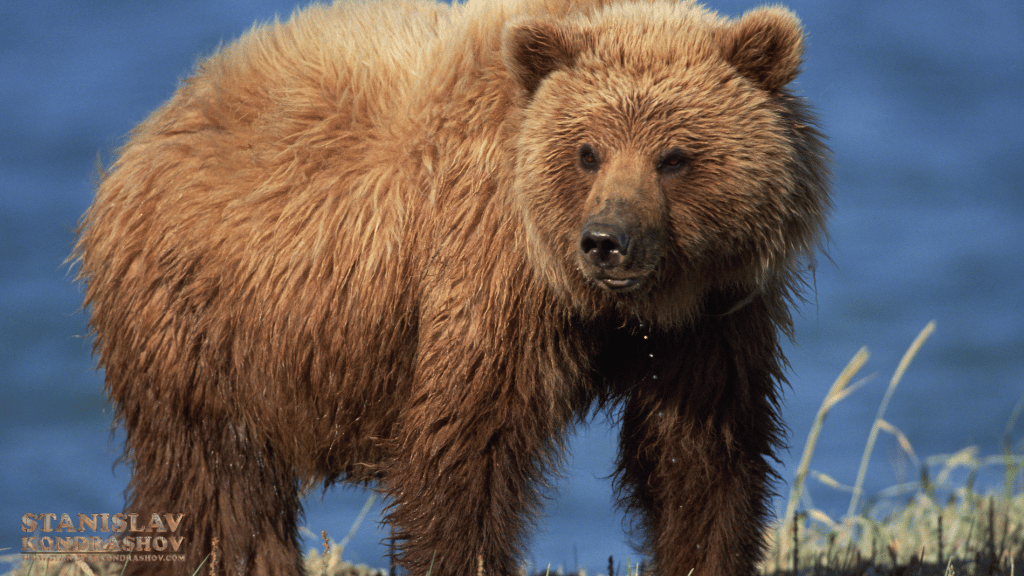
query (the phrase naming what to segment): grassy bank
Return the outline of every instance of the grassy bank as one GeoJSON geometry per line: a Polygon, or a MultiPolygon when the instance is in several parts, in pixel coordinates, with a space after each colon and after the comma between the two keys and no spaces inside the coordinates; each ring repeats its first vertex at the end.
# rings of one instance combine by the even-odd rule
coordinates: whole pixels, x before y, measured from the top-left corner
{"type": "MultiPolygon", "coordinates": [[[[845,486],[828,475],[810,468],[821,427],[829,411],[868,380],[858,376],[869,357],[866,348],[857,353],[830,388],[812,425],[795,475],[783,517],[766,531],[769,551],[760,569],[767,576],[1024,576],[1024,497],[1019,484],[1024,457],[1013,452],[1010,435],[1024,402],[1018,404],[1005,428],[1003,454],[981,457],[978,447],[969,447],[951,455],[941,455],[919,460],[908,438],[884,417],[888,404],[912,360],[935,327],[931,322],[916,338],[896,368],[868,434],[859,472],[853,486],[845,486]],[[899,485],[867,498],[862,494],[868,463],[879,434],[894,435],[907,458],[920,472],[918,481],[899,485]],[[851,494],[846,517],[838,521],[810,505],[806,487],[809,479],[851,494]],[[973,483],[979,470],[996,466],[1003,470],[1004,484],[1000,491],[983,493],[976,491],[973,483]],[[955,486],[952,479],[965,476],[966,480],[955,486]]],[[[340,542],[331,542],[323,531],[324,548],[308,550],[305,567],[309,576],[385,576],[395,570],[352,565],[344,561],[344,549],[369,507],[369,501],[356,523],[340,542]]],[[[67,575],[114,576],[122,569],[117,563],[69,563],[49,565],[43,562],[23,563],[9,574],[20,576],[67,575]]],[[[633,559],[609,558],[609,566],[577,568],[576,575],[631,576],[643,571],[633,559]]],[[[196,569],[196,574],[215,574],[207,564],[196,569]]],[[[4,558],[13,563],[19,556],[14,555],[4,558]]]]}
{"type": "Polygon", "coordinates": [[[911,362],[936,326],[930,322],[912,343],[895,370],[870,430],[854,486],[847,487],[825,474],[811,471],[809,466],[823,421],[830,410],[867,381],[855,379],[870,356],[865,348],[858,352],[838,377],[818,411],[792,484],[784,516],[769,530],[770,551],[762,565],[763,574],[880,575],[1024,575],[1024,496],[1019,489],[1018,482],[1024,457],[1013,453],[1010,435],[1024,404],[1018,404],[1005,428],[1003,454],[982,458],[977,447],[969,447],[951,455],[938,455],[919,461],[908,438],[884,417],[889,402],[911,362]],[[919,471],[918,481],[894,486],[866,500],[862,491],[868,462],[880,432],[893,435],[907,458],[919,471]],[[802,506],[808,477],[851,495],[846,517],[838,522],[814,507],[802,506]],[[981,468],[1002,466],[1005,484],[999,492],[978,493],[973,483],[981,468]],[[950,481],[956,471],[966,472],[967,481],[955,487],[950,481]]]}

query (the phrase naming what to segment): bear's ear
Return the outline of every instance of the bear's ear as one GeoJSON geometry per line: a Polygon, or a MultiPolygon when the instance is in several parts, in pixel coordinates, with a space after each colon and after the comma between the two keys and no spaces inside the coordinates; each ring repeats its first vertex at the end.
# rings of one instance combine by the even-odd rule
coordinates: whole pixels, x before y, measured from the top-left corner
{"type": "Polygon", "coordinates": [[[547,20],[537,19],[522,19],[511,22],[504,28],[502,40],[502,54],[504,62],[512,77],[524,92],[527,99],[531,97],[545,77],[557,69],[571,67],[583,44],[580,33],[547,20]]]}
{"type": "Polygon", "coordinates": [[[729,25],[726,30],[723,45],[724,56],[743,76],[753,81],[766,90],[773,93],[780,91],[797,76],[803,55],[803,34],[800,22],[792,12],[780,7],[767,7],[749,11],[739,20],[729,25]]]}

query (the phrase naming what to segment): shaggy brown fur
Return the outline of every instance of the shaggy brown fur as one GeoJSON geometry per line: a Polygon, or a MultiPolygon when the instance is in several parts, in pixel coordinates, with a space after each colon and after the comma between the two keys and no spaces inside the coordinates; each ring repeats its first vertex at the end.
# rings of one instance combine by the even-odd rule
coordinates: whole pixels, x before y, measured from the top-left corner
{"type": "Polygon", "coordinates": [[[77,251],[108,393],[127,432],[126,456],[134,467],[127,510],[140,513],[183,513],[188,562],[134,563],[130,573],[191,574],[219,538],[221,574],[301,574],[296,528],[302,488],[321,482],[375,480],[390,502],[387,518],[400,542],[400,560],[413,574],[460,575],[514,573],[531,521],[569,429],[596,406],[623,410],[616,483],[624,507],[635,515],[637,537],[660,575],[736,575],[753,573],[771,489],[770,459],[781,442],[777,408],[783,361],[776,338],[789,329],[788,300],[821,234],[828,202],[824,150],[802,102],[785,88],[798,72],[802,34],[797,20],[782,8],[760,9],[731,22],[690,3],[518,0],[452,6],[406,1],[309,7],[288,21],[260,27],[205,61],[168,103],[137,128],[104,179],[81,226],[77,251]]]}

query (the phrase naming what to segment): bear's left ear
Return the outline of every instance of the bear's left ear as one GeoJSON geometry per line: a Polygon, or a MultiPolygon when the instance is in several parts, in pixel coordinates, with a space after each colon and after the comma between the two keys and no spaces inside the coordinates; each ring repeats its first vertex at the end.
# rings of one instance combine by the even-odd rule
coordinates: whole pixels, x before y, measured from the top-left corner
{"type": "Polygon", "coordinates": [[[724,56],[742,75],[756,83],[767,91],[774,93],[780,91],[797,76],[803,55],[803,32],[798,18],[790,11],[780,7],[766,7],[747,12],[742,18],[727,27],[723,43],[724,56]]]}
{"type": "Polygon", "coordinates": [[[571,67],[583,45],[582,36],[579,32],[547,20],[539,19],[519,19],[508,24],[503,31],[502,42],[502,54],[504,62],[512,77],[524,92],[527,100],[531,97],[545,77],[557,69],[571,67]]]}

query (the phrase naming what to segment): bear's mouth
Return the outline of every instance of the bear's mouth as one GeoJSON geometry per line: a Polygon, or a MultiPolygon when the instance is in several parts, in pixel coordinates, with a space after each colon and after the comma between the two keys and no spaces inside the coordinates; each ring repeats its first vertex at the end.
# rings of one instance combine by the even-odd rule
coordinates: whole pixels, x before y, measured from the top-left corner
{"type": "Polygon", "coordinates": [[[623,278],[614,278],[605,276],[595,278],[602,286],[614,292],[625,292],[639,285],[643,278],[642,276],[623,278]]]}

